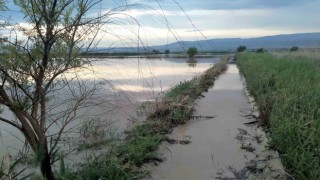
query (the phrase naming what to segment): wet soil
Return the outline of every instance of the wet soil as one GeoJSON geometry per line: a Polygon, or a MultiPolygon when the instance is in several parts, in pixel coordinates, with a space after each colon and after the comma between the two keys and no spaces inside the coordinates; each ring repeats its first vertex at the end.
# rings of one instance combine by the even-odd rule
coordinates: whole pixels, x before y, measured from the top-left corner
{"type": "Polygon", "coordinates": [[[266,148],[267,142],[266,134],[259,128],[255,117],[259,115],[254,109],[253,99],[249,97],[244,89],[244,83],[235,64],[230,64],[227,71],[216,80],[214,87],[207,92],[203,94],[203,98],[198,100],[194,118],[186,124],[175,128],[169,138],[170,141],[164,142],[159,151],[166,161],[160,163],[151,163],[146,165],[145,168],[151,171],[151,179],[286,179],[284,170],[277,153],[266,148]]]}

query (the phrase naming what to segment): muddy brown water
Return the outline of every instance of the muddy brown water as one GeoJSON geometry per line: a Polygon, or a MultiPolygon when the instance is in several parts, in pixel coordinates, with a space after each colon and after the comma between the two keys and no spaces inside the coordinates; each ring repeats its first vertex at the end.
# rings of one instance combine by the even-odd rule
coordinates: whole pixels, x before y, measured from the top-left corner
{"type": "MultiPolygon", "coordinates": [[[[153,101],[167,90],[182,81],[191,79],[193,77],[200,74],[220,60],[220,56],[210,58],[200,58],[191,62],[187,59],[181,58],[157,58],[153,59],[139,58],[134,57],[130,58],[116,59],[93,59],[95,62],[90,70],[77,73],[89,86],[94,82],[100,86],[100,89],[96,96],[99,102],[107,102],[104,104],[99,104],[99,106],[78,112],[79,119],[70,124],[76,126],[91,118],[99,118],[103,121],[107,122],[112,121],[114,127],[120,131],[129,127],[131,122],[127,120],[137,115],[137,108],[145,101],[153,101]]],[[[13,157],[20,150],[24,143],[24,139],[20,132],[11,126],[0,121],[0,164],[2,157],[9,152],[13,157]]],[[[8,112],[4,112],[3,116],[10,119],[15,117],[8,112]]],[[[55,111],[62,111],[66,105],[62,103],[55,111]]],[[[68,94],[64,92],[60,95],[67,98],[68,94]]],[[[52,133],[58,129],[53,127],[51,130],[52,133]]],[[[73,137],[76,135],[72,134],[69,136],[73,137]]]]}
{"type": "Polygon", "coordinates": [[[263,131],[257,127],[257,124],[253,123],[249,126],[244,123],[255,121],[254,118],[248,118],[253,114],[252,106],[244,90],[244,85],[238,69],[236,65],[230,64],[227,71],[218,78],[212,88],[208,92],[204,93],[204,97],[197,102],[195,116],[214,116],[210,119],[200,118],[195,119],[184,125],[177,127],[170,136],[174,139],[181,140],[189,140],[192,142],[188,145],[163,143],[159,151],[161,156],[165,158],[164,162],[160,163],[151,163],[145,166],[146,169],[151,170],[151,179],[226,179],[285,179],[283,168],[276,152],[266,149],[267,138],[263,131]]]}

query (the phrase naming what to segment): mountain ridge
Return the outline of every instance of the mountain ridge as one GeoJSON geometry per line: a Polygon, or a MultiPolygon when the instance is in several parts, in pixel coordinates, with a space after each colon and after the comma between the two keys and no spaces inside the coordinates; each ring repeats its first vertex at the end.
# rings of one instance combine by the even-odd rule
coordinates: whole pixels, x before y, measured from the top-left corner
{"type": "MultiPolygon", "coordinates": [[[[151,52],[155,50],[163,52],[167,49],[173,52],[179,52],[184,51],[190,47],[196,47],[200,51],[234,51],[239,45],[243,45],[250,49],[264,48],[267,49],[282,49],[289,48],[293,46],[297,46],[303,48],[316,48],[320,47],[320,32],[315,32],[313,33],[305,33],[287,34],[283,34],[266,36],[250,38],[219,38],[203,40],[195,41],[182,41],[170,43],[165,45],[149,46],[143,48],[131,47],[122,47],[110,48],[106,51],[111,52],[151,52]]],[[[99,48],[99,51],[103,51],[103,48],[99,48]]]]}

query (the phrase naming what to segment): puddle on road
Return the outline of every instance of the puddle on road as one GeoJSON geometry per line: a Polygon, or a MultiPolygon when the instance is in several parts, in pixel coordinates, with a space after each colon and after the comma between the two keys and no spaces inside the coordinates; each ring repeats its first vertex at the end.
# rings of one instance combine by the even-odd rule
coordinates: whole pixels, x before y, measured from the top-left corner
{"type": "Polygon", "coordinates": [[[187,145],[164,143],[159,152],[167,159],[157,166],[150,164],[144,166],[152,171],[151,175],[153,179],[248,179],[253,178],[282,179],[283,168],[275,152],[269,151],[265,151],[265,146],[267,142],[265,135],[256,125],[246,126],[245,123],[252,121],[245,116],[251,112],[251,106],[243,89],[243,83],[236,65],[229,65],[228,70],[217,79],[213,88],[203,95],[206,97],[199,99],[195,114],[203,116],[215,116],[215,118],[204,120],[193,120],[185,125],[176,128],[170,136],[179,140],[189,136],[191,143],[187,145]]]}

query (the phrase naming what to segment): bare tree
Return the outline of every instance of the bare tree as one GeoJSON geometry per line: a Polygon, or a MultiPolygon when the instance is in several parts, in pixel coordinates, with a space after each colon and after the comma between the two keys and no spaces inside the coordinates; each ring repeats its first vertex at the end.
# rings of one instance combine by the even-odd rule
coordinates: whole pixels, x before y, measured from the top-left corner
{"type": "MultiPolygon", "coordinates": [[[[51,166],[56,160],[54,157],[58,150],[58,144],[65,132],[69,124],[76,119],[78,110],[84,108],[90,105],[90,101],[95,95],[94,91],[96,90],[94,83],[86,86],[79,76],[72,74],[81,68],[91,64],[90,59],[80,57],[80,55],[85,52],[90,51],[99,41],[98,35],[103,29],[104,24],[116,24],[121,26],[123,22],[107,18],[116,14],[121,14],[128,18],[128,23],[138,25],[138,47],[143,44],[140,38],[140,24],[129,14],[122,14],[122,12],[137,5],[129,5],[119,6],[104,13],[97,13],[89,10],[100,8],[99,4],[103,0],[14,0],[15,4],[20,7],[28,23],[28,27],[16,25],[10,25],[6,31],[10,31],[11,35],[8,39],[3,38],[0,47],[0,121],[11,125],[19,130],[24,136],[28,144],[37,156],[43,176],[47,179],[54,179],[53,171],[51,166]],[[59,94],[60,90],[69,90],[72,97],[67,101],[53,102],[52,100],[57,98],[64,99],[65,95],[59,94]],[[10,119],[1,113],[1,108],[7,111],[11,111],[15,115],[15,119],[10,119]],[[53,126],[58,126],[58,131],[52,132],[53,126]],[[55,110],[63,105],[63,109],[55,110]],[[74,75],[70,78],[70,74],[74,75]]],[[[180,39],[165,16],[160,13],[161,17],[167,25],[167,27],[173,35],[176,40],[180,39]]],[[[3,5],[2,0],[0,0],[0,10],[3,5]]],[[[121,38],[116,32],[114,36],[121,38]]],[[[156,1],[160,8],[162,10],[160,3],[156,1]]]]}
{"type": "Polygon", "coordinates": [[[14,0],[15,4],[19,6],[24,14],[26,19],[31,27],[11,26],[11,30],[15,36],[5,40],[1,43],[0,66],[0,103],[3,108],[11,112],[15,115],[16,119],[9,119],[5,116],[0,115],[0,121],[10,124],[19,130],[24,136],[27,142],[37,156],[40,166],[42,175],[47,179],[54,179],[52,164],[55,160],[53,156],[57,151],[57,145],[67,126],[71,121],[75,119],[77,110],[87,106],[86,101],[92,97],[94,93],[94,89],[88,89],[82,85],[82,81],[75,76],[71,79],[64,75],[74,69],[77,69],[91,63],[86,58],[82,58],[78,55],[88,50],[95,45],[97,35],[102,25],[109,22],[105,19],[112,11],[102,14],[92,14],[89,10],[99,5],[102,0],[14,0]],[[66,87],[71,91],[75,101],[69,104],[66,109],[57,114],[48,107],[53,105],[50,100],[57,91],[66,87]],[[53,134],[49,134],[49,129],[60,121],[59,130],[53,134]],[[76,89],[69,88],[78,85],[76,89]],[[72,80],[78,80],[73,83],[72,80]]]}

